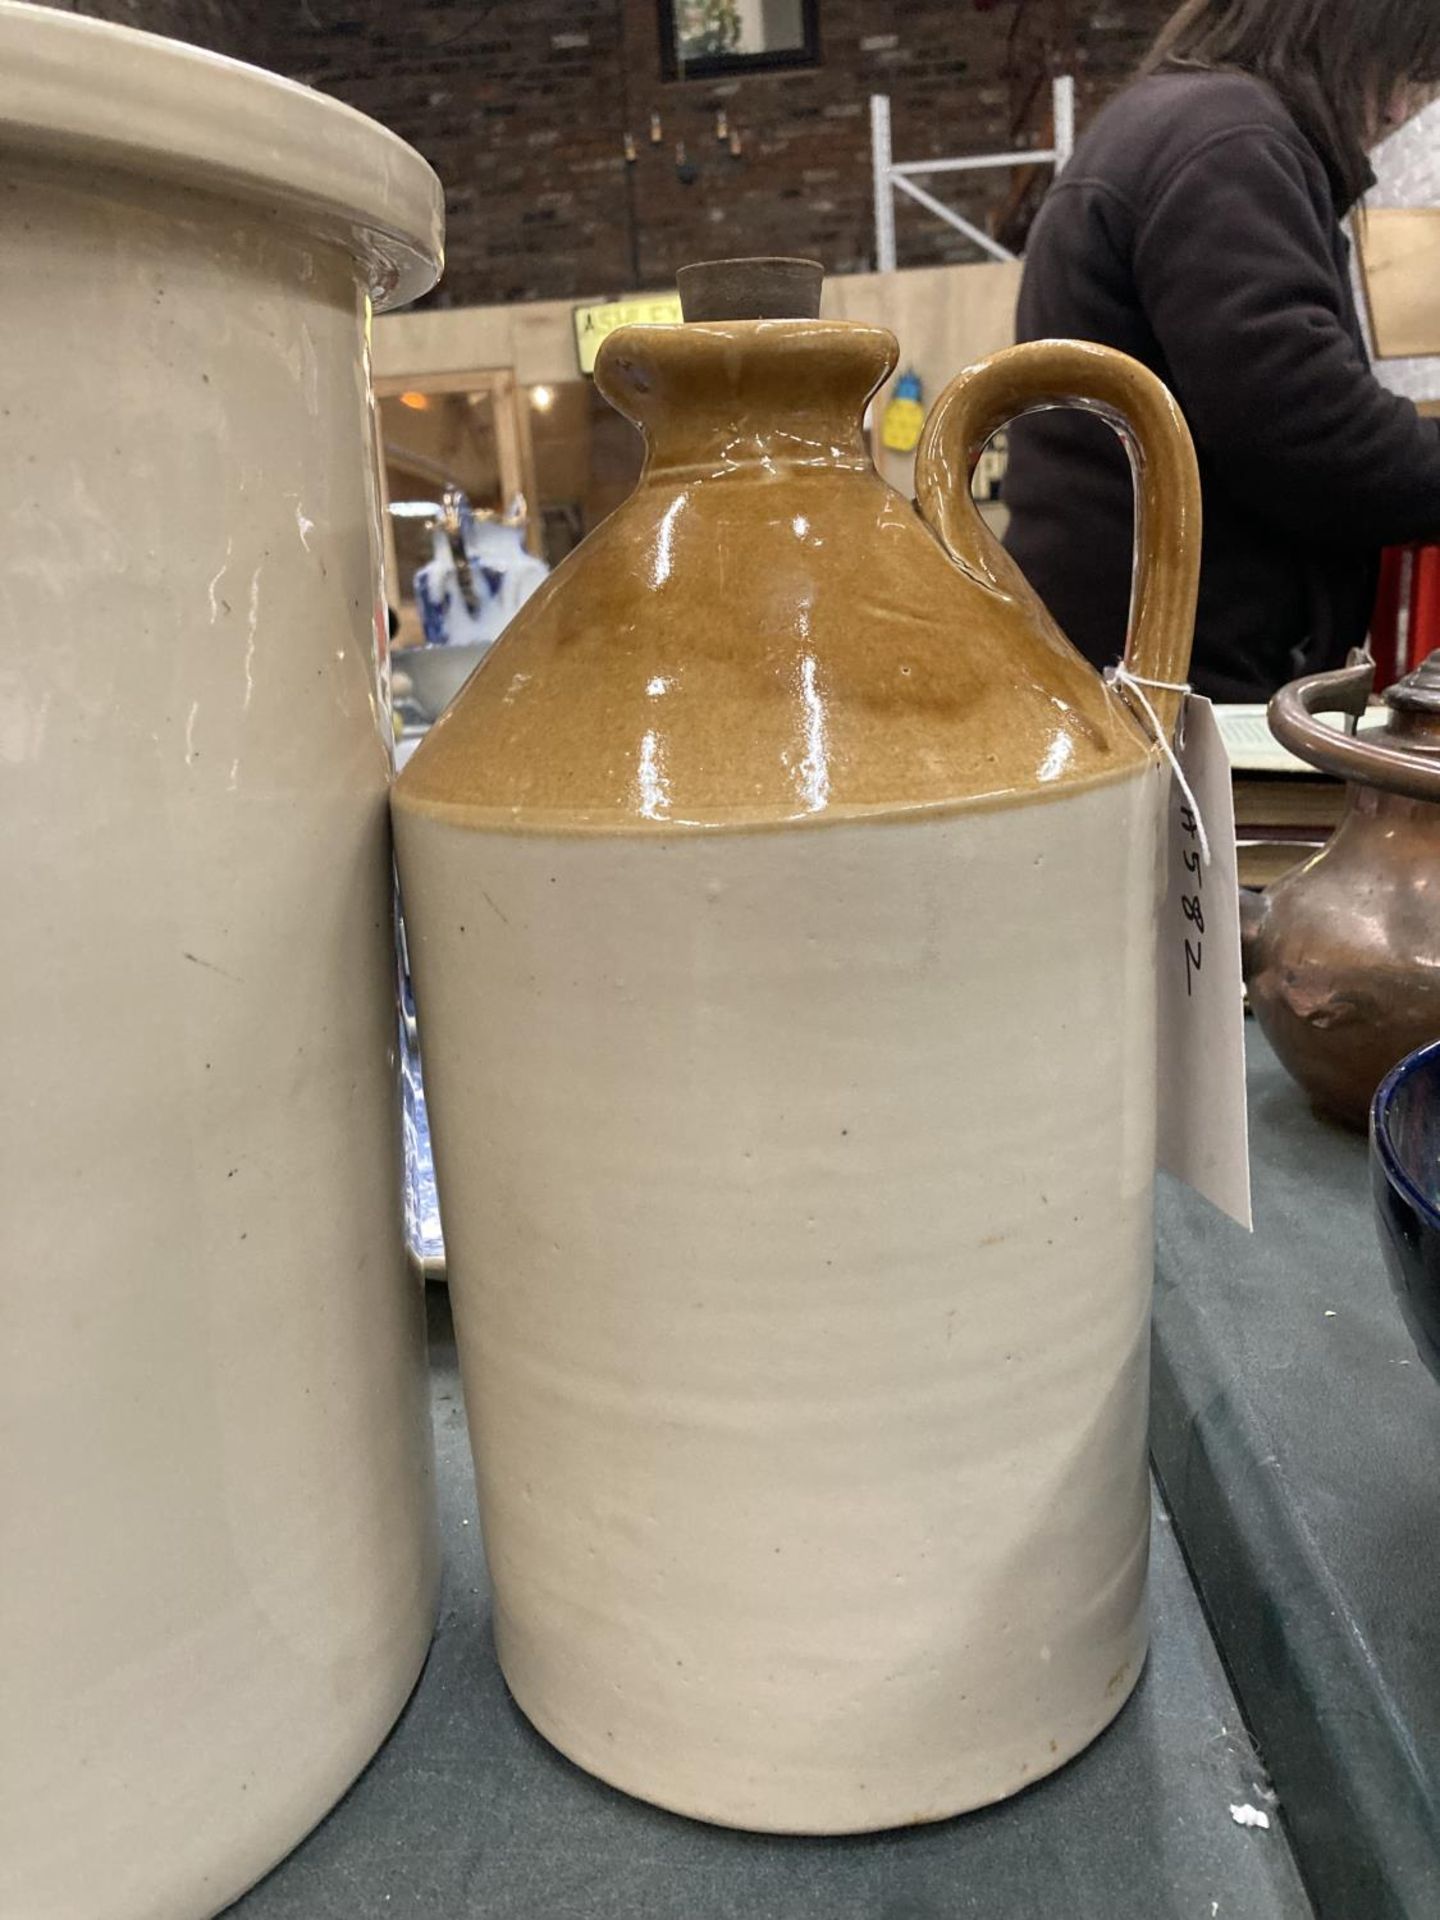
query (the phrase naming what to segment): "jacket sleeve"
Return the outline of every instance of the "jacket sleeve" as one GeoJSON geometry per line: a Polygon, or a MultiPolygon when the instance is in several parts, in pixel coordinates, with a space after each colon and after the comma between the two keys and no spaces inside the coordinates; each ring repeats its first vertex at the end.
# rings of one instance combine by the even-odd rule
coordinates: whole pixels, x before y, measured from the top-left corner
{"type": "Polygon", "coordinates": [[[1137,290],[1172,374],[1176,394],[1202,450],[1224,470],[1227,486],[1259,515],[1291,532],[1375,547],[1440,536],[1440,425],[1379,385],[1353,335],[1348,303],[1337,280],[1332,235],[1314,202],[1302,155],[1276,131],[1258,127],[1231,131],[1202,147],[1172,176],[1136,237],[1134,260],[1137,290]]]}

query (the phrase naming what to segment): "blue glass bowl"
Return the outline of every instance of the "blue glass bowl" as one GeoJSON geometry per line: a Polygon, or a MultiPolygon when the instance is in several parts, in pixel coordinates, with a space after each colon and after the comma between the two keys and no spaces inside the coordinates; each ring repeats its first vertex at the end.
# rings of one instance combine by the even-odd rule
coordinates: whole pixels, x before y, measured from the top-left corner
{"type": "Polygon", "coordinates": [[[1420,1352],[1433,1373],[1440,1378],[1440,1045],[1438,1041],[1409,1056],[1381,1083],[1372,1105],[1370,1130],[1372,1185],[1381,1242],[1395,1294],[1420,1352]]]}

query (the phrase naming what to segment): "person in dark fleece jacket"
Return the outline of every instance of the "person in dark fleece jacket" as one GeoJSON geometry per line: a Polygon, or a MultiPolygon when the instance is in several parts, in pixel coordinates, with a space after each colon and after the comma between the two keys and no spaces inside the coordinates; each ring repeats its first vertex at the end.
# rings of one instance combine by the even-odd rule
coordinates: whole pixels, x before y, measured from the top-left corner
{"type": "MultiPolygon", "coordinates": [[[[1382,547],[1440,536],[1440,425],[1382,387],[1370,371],[1352,288],[1343,217],[1373,181],[1365,148],[1401,120],[1440,75],[1440,0],[1188,0],[1163,32],[1142,76],[1099,114],[1043,206],[1028,248],[1019,309],[1018,338],[1077,337],[1120,348],[1151,367],[1175,392],[1198,446],[1206,523],[1193,676],[1197,690],[1219,700],[1260,701],[1298,673],[1335,666],[1367,636],[1382,547]]],[[[1067,410],[1029,416],[1012,427],[1006,497],[1013,516],[1006,544],[1075,646],[1101,667],[1123,652],[1131,583],[1132,493],[1128,459],[1117,437],[1096,418],[1067,410]]]]}

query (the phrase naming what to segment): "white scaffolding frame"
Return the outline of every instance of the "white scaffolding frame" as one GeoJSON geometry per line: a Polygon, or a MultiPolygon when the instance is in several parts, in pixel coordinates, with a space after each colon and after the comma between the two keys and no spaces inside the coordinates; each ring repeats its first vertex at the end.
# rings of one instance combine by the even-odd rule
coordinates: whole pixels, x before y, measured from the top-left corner
{"type": "Polygon", "coordinates": [[[919,184],[916,177],[1051,164],[1059,174],[1073,153],[1075,132],[1075,84],[1072,76],[1057,76],[1052,86],[1055,141],[1053,148],[896,164],[892,149],[890,97],[874,94],[870,100],[876,239],[877,270],[890,273],[896,269],[895,193],[900,191],[966,237],[993,259],[1008,262],[1018,257],[919,184]]]}

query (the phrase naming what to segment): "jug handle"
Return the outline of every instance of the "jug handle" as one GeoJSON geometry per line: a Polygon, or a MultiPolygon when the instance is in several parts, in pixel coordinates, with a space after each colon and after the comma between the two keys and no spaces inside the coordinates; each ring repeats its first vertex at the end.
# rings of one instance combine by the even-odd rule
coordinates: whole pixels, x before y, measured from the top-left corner
{"type": "Polygon", "coordinates": [[[954,561],[1002,593],[1031,595],[1023,576],[983,520],[970,494],[970,479],[984,447],[995,433],[1021,415],[1070,405],[1098,415],[1116,431],[1130,454],[1136,497],[1136,561],[1124,666],[1140,682],[1167,730],[1173,730],[1181,695],[1152,689],[1185,685],[1190,666],[1201,549],[1201,494],[1194,444],[1178,407],[1165,385],[1140,363],[1110,348],[1080,341],[1040,341],[1007,349],[961,372],[938,399],[923,430],[916,457],[916,491],[921,512],[954,561]]]}
{"type": "Polygon", "coordinates": [[[1386,740],[1367,740],[1323,724],[1315,716],[1323,712],[1343,712],[1358,720],[1366,711],[1374,683],[1377,663],[1364,654],[1354,656],[1344,669],[1306,677],[1282,689],[1271,701],[1267,717],[1275,739],[1309,764],[1342,779],[1417,800],[1440,802],[1440,761],[1435,754],[1415,752],[1386,740]]]}

